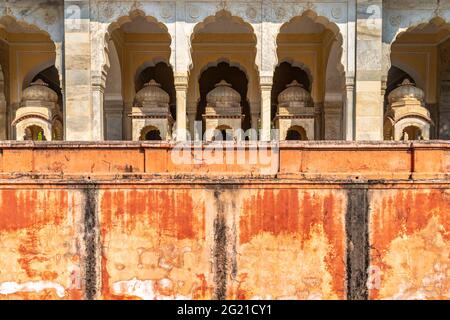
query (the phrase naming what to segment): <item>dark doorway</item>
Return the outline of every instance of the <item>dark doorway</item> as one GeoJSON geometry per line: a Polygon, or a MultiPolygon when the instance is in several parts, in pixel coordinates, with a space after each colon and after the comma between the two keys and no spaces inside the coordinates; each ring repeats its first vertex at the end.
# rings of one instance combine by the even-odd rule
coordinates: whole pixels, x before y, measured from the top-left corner
{"type": "Polygon", "coordinates": [[[145,140],[148,141],[161,141],[162,139],[159,130],[149,130],[145,135],[145,140]]]}

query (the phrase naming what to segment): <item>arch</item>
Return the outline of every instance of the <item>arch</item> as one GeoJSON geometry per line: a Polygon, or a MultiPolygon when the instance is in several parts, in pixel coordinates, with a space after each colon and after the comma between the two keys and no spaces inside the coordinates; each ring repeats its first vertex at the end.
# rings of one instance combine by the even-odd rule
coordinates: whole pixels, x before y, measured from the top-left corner
{"type": "Polygon", "coordinates": [[[191,35],[190,42],[192,43],[196,35],[198,34],[209,25],[218,21],[218,19],[225,17],[230,19],[234,23],[242,25],[248,28],[248,33],[252,34],[254,42],[257,42],[257,38],[255,34],[254,30],[251,24],[245,21],[245,20],[238,16],[233,15],[230,11],[223,9],[218,11],[213,15],[208,16],[202,21],[196,24],[191,35]]]}
{"type": "Polygon", "coordinates": [[[25,21],[21,19],[18,19],[14,16],[10,15],[6,15],[0,16],[0,29],[4,29],[8,32],[9,28],[17,26],[23,30],[30,30],[36,33],[41,34],[47,37],[53,42],[55,42],[50,33],[49,32],[42,29],[35,24],[30,23],[25,21]]]}
{"type": "Polygon", "coordinates": [[[245,75],[248,81],[250,80],[249,77],[248,70],[240,63],[236,61],[228,59],[228,58],[223,57],[211,62],[209,62],[202,67],[197,78],[197,81],[200,80],[201,75],[207,70],[211,68],[217,67],[219,64],[223,64],[223,63],[227,64],[231,67],[234,67],[242,71],[245,75]]]}
{"type": "MultiPolygon", "coordinates": [[[[387,76],[389,70],[393,64],[391,59],[392,53],[392,46],[397,40],[401,39],[403,35],[419,30],[423,30],[426,26],[433,25],[439,28],[450,31],[450,22],[448,22],[443,18],[439,16],[431,17],[427,17],[420,15],[413,15],[413,19],[418,19],[412,22],[407,26],[400,27],[402,26],[397,27],[395,31],[391,33],[385,32],[383,36],[383,55],[386,59],[384,60],[383,67],[383,75],[387,76]]],[[[424,89],[424,83],[421,79],[417,79],[416,83],[424,89]]],[[[406,66],[397,64],[397,66],[406,70],[406,66]]]]}
{"type": "Polygon", "coordinates": [[[149,125],[151,126],[149,126],[144,127],[141,131],[140,140],[143,141],[162,141],[161,132],[157,127],[149,125]]]}
{"type": "MultiPolygon", "coordinates": [[[[105,124],[106,135],[115,139],[130,139],[133,133],[131,119],[125,115],[131,112],[133,101],[137,92],[140,88],[138,84],[140,79],[139,77],[151,68],[156,66],[160,63],[164,63],[171,67],[170,62],[172,51],[172,37],[167,26],[155,17],[147,14],[143,10],[136,9],[131,11],[127,14],[119,17],[114,21],[104,26],[104,63],[101,71],[107,78],[111,71],[111,59],[118,59],[121,78],[121,94],[115,94],[113,101],[109,101],[107,116],[108,118],[105,124]],[[127,46],[127,36],[132,37],[129,41],[135,44],[132,46],[127,46]],[[113,50],[116,50],[118,57],[115,58],[113,50]],[[141,47],[137,49],[133,49],[137,44],[141,47]],[[120,129],[117,129],[120,122],[122,124],[120,129]],[[124,112],[119,112],[121,108],[124,112]]],[[[171,104],[174,119],[176,115],[175,108],[175,99],[171,104]]]]}
{"type": "MultiPolygon", "coordinates": [[[[247,80],[247,89],[246,94],[242,97],[242,101],[248,104],[248,115],[244,119],[245,125],[250,125],[251,115],[259,113],[261,96],[259,82],[259,70],[256,64],[257,48],[257,37],[252,26],[242,18],[234,15],[230,12],[226,10],[220,10],[205,18],[194,26],[192,34],[190,35],[189,50],[190,57],[188,87],[188,113],[190,121],[192,123],[195,118],[199,120],[198,112],[195,111],[202,99],[203,94],[199,84],[202,76],[206,71],[219,66],[226,62],[230,67],[240,70],[245,76],[247,80]],[[214,38],[210,35],[214,33],[214,38]]],[[[252,125],[256,125],[256,120],[252,125]]],[[[191,130],[194,128],[191,124],[191,130]]]]}
{"type": "MultiPolygon", "coordinates": [[[[167,59],[163,57],[158,57],[151,60],[147,61],[146,61],[136,68],[134,80],[135,85],[138,81],[139,76],[147,69],[150,68],[157,66],[159,64],[166,64],[168,67],[173,68],[173,67],[167,59]]],[[[140,90],[139,86],[134,85],[136,86],[135,87],[136,92],[140,90]]]]}
{"type": "MultiPolygon", "coordinates": [[[[60,49],[61,43],[56,43],[54,38],[52,37],[55,33],[50,34],[51,28],[47,31],[37,24],[40,20],[33,21],[33,23],[29,23],[10,15],[0,16],[0,32],[2,39],[2,50],[9,50],[10,55],[14,55],[17,61],[15,65],[7,58],[1,59],[2,69],[7,71],[4,84],[5,92],[5,99],[9,106],[0,118],[6,129],[2,136],[5,138],[14,139],[16,131],[14,127],[15,126],[16,106],[19,106],[22,96],[22,91],[29,86],[38,75],[49,76],[50,70],[56,70],[56,77],[51,84],[52,89],[58,92],[59,100],[59,105],[62,109],[63,100],[61,90],[60,81],[62,78],[60,74],[61,69],[57,70],[57,59],[61,53],[60,49]],[[21,47],[13,45],[20,42],[21,47]]],[[[46,132],[45,136],[51,140],[51,135],[46,132]]]]}
{"type": "Polygon", "coordinates": [[[221,140],[219,138],[219,141],[232,141],[234,140],[233,130],[230,126],[226,125],[219,125],[215,130],[214,137],[213,135],[212,141],[216,141],[218,140],[217,137],[221,137],[221,140]],[[220,135],[218,134],[219,132],[220,134],[220,135]],[[231,134],[230,132],[231,130],[231,134]]]}
{"type": "MultiPolygon", "coordinates": [[[[109,54],[109,43],[112,38],[113,32],[121,28],[128,23],[132,23],[135,19],[139,18],[143,18],[147,23],[156,25],[161,31],[161,33],[168,35],[168,44],[170,48],[172,42],[172,38],[167,27],[164,23],[159,21],[155,16],[147,15],[144,11],[137,9],[131,11],[128,15],[121,16],[115,21],[110,23],[107,28],[105,34],[103,38],[104,43],[103,46],[104,63],[102,67],[103,72],[107,73],[110,67],[109,54]]],[[[136,69],[135,73],[139,71],[136,69]]],[[[144,68],[146,66],[141,66],[144,68]]]]}
{"type": "Polygon", "coordinates": [[[313,82],[314,82],[314,77],[312,72],[308,65],[305,64],[299,61],[294,60],[292,57],[287,57],[285,58],[280,60],[275,69],[284,63],[289,63],[292,67],[301,69],[304,73],[305,72],[308,78],[309,84],[307,87],[308,91],[311,91],[311,87],[313,82]]]}
{"type": "Polygon", "coordinates": [[[25,128],[25,133],[24,140],[43,141],[47,140],[46,139],[45,135],[44,130],[43,128],[37,125],[30,125],[25,128]]]}
{"type": "Polygon", "coordinates": [[[285,140],[289,141],[290,140],[296,140],[303,141],[308,140],[307,134],[305,129],[301,126],[296,125],[292,126],[287,130],[285,140]]]}
{"type": "Polygon", "coordinates": [[[413,125],[409,125],[402,129],[402,139],[405,140],[423,140],[422,130],[419,126],[413,125]]]}
{"type": "Polygon", "coordinates": [[[205,70],[200,76],[199,83],[200,96],[197,104],[196,121],[202,121],[206,105],[206,97],[209,92],[214,89],[216,84],[223,80],[231,84],[234,90],[238,91],[241,96],[241,105],[245,116],[243,121],[242,128],[246,131],[250,126],[251,114],[250,109],[250,105],[247,97],[249,80],[247,75],[241,69],[231,66],[225,62],[221,62],[215,67],[211,67],[205,70]]]}
{"type": "Polygon", "coordinates": [[[432,19],[418,15],[419,20],[406,27],[399,27],[388,42],[391,45],[405,34],[411,32],[419,30],[423,30],[427,25],[433,25],[439,28],[448,29],[446,30],[450,31],[450,23],[443,18],[438,16],[431,18],[432,19]]]}
{"type": "Polygon", "coordinates": [[[174,82],[174,73],[172,67],[168,63],[164,62],[159,62],[152,66],[147,67],[146,69],[142,70],[140,74],[136,74],[135,79],[135,89],[136,93],[143,88],[145,84],[151,80],[155,80],[168,95],[169,93],[170,100],[169,104],[171,113],[173,119],[176,120],[176,92],[174,82]]]}
{"type": "Polygon", "coordinates": [[[271,94],[271,110],[272,120],[276,117],[277,113],[278,105],[278,97],[282,91],[286,89],[288,85],[292,83],[294,80],[301,84],[307,91],[311,92],[312,86],[312,77],[308,70],[295,66],[288,62],[281,62],[277,67],[274,72],[272,89],[271,94]]]}
{"type": "MultiPolygon", "coordinates": [[[[274,68],[286,61],[291,63],[292,65],[296,65],[309,72],[313,85],[311,90],[313,98],[316,102],[323,102],[325,97],[325,87],[319,87],[326,82],[326,76],[328,64],[331,60],[331,54],[336,54],[335,60],[337,61],[337,69],[341,77],[345,79],[345,67],[343,61],[343,43],[344,39],[339,27],[336,23],[329,21],[327,17],[321,16],[314,11],[309,9],[300,14],[293,17],[278,27],[276,40],[275,44],[276,48],[276,61],[274,68]],[[320,35],[321,44],[320,49],[323,55],[323,64],[318,65],[316,59],[309,58],[310,61],[301,60],[300,56],[296,56],[289,52],[293,49],[286,50],[285,43],[297,43],[295,39],[289,37],[293,35],[309,35],[308,42],[317,43],[317,35],[320,35]]],[[[305,60],[306,55],[306,50],[303,54],[305,60]]]]}
{"type": "MultiPolygon", "coordinates": [[[[344,39],[338,25],[330,20],[326,17],[317,14],[314,10],[308,9],[303,12],[302,14],[294,16],[286,22],[277,27],[276,33],[277,35],[277,40],[275,43],[276,48],[275,49],[276,54],[274,68],[280,63],[278,55],[278,37],[288,25],[305,18],[309,18],[313,22],[320,25],[324,28],[331,31],[341,49],[343,45],[344,39]]],[[[345,67],[342,61],[343,55],[342,57],[343,50],[341,50],[339,59],[340,63],[339,67],[345,74],[345,67]]]]}
{"type": "Polygon", "coordinates": [[[411,83],[415,83],[416,84],[415,78],[411,76],[408,72],[406,72],[402,69],[395,66],[392,66],[390,70],[389,71],[386,86],[386,90],[384,98],[384,103],[385,111],[387,110],[388,104],[388,97],[390,93],[394,90],[406,79],[408,79],[411,83]]]}
{"type": "Polygon", "coordinates": [[[161,22],[155,17],[148,15],[143,11],[138,9],[135,9],[128,14],[120,17],[109,25],[107,30],[107,34],[111,35],[114,31],[120,28],[127,23],[131,23],[135,18],[141,17],[145,19],[148,23],[152,23],[157,25],[163,32],[169,34],[169,31],[165,24],[161,22]]]}

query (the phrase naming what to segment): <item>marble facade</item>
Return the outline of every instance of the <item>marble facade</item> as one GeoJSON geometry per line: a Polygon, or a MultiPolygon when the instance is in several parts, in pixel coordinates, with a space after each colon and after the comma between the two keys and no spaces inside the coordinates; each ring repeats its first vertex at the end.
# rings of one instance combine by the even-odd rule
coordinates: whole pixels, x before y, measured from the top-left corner
{"type": "Polygon", "coordinates": [[[0,0],[0,102],[0,139],[15,139],[12,124],[20,104],[22,91],[38,73],[53,65],[57,69],[61,89],[64,139],[70,141],[133,140],[132,125],[128,115],[132,110],[138,74],[163,63],[170,67],[172,73],[174,130],[177,140],[186,140],[192,134],[194,123],[199,118],[197,109],[203,93],[199,80],[206,69],[225,62],[245,73],[247,82],[243,99],[247,101],[249,127],[259,130],[260,140],[270,140],[275,116],[271,100],[277,66],[286,61],[310,75],[312,103],[319,113],[316,121],[314,139],[319,140],[383,140],[383,126],[385,115],[385,96],[389,90],[389,73],[394,65],[407,73],[425,93],[424,103],[434,117],[430,139],[450,139],[450,108],[448,88],[450,52],[447,40],[450,36],[447,26],[450,21],[450,1],[372,0],[271,1],[267,0],[190,1],[186,0],[150,1],[107,0],[68,0],[64,1],[32,0],[0,0]],[[138,30],[140,20],[152,26],[147,36],[138,30]],[[42,40],[29,40],[27,34],[41,34],[42,40]],[[129,26],[136,21],[134,29],[129,26]]]}

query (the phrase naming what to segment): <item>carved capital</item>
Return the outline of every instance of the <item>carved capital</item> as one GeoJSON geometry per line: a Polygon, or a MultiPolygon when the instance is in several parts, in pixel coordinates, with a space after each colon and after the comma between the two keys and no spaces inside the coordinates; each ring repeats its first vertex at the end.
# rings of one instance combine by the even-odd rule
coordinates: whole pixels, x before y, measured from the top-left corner
{"type": "Polygon", "coordinates": [[[176,90],[178,91],[187,90],[188,82],[188,77],[185,75],[175,75],[174,78],[174,85],[176,90]]]}
{"type": "Polygon", "coordinates": [[[260,79],[260,84],[261,90],[270,90],[272,89],[273,81],[273,77],[271,76],[261,76],[260,79]]]}
{"type": "Polygon", "coordinates": [[[348,91],[353,90],[355,86],[355,78],[353,77],[346,77],[345,82],[345,86],[347,90],[348,91]]]}

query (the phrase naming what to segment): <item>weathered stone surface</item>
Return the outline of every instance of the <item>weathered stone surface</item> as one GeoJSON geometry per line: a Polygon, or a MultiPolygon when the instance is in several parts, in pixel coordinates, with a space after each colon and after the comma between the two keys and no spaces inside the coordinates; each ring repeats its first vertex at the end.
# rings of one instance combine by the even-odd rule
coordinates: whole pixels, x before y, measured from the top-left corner
{"type": "Polygon", "coordinates": [[[448,299],[448,217],[450,206],[448,173],[450,168],[449,143],[387,143],[383,145],[354,143],[312,143],[282,144],[278,155],[281,159],[273,175],[249,175],[249,171],[229,171],[222,165],[201,165],[189,173],[175,174],[164,163],[150,164],[171,152],[173,143],[78,144],[56,143],[10,142],[1,144],[0,217],[0,299],[342,299],[421,298],[448,299]],[[383,166],[361,169],[367,160],[366,153],[372,158],[387,159],[383,166]],[[67,165],[52,169],[54,159],[63,159],[67,165]],[[316,151],[329,160],[327,164],[318,162],[316,151]],[[116,159],[113,166],[101,165],[106,159],[116,159]],[[129,171],[129,163],[136,163],[135,171],[129,171]],[[340,163],[338,157],[349,160],[340,163]]]}

